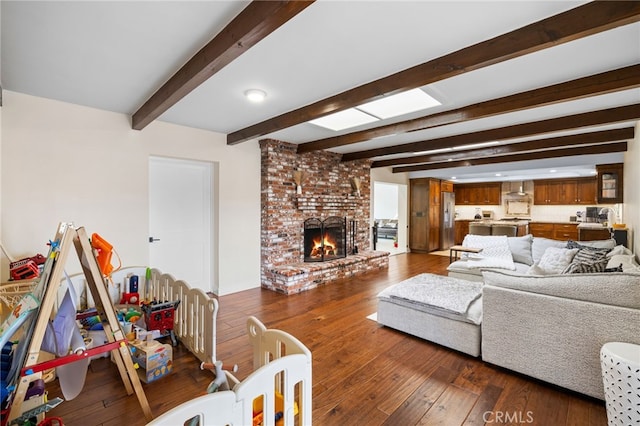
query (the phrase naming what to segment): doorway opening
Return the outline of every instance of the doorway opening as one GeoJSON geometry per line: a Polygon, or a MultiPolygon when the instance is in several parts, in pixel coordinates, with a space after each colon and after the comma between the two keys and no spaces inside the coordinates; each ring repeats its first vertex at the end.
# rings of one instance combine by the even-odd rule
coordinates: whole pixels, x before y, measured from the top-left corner
{"type": "Polygon", "coordinates": [[[378,234],[375,243],[376,250],[387,251],[392,255],[403,253],[407,253],[407,185],[401,184],[382,182],[374,182],[373,195],[374,219],[378,227],[378,234]]]}

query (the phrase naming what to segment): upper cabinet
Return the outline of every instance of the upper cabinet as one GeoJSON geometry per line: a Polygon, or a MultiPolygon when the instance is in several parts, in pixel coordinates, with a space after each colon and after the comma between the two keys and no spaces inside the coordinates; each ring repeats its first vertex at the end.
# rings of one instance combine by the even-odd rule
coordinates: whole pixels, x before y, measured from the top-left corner
{"type": "Polygon", "coordinates": [[[454,186],[455,196],[455,201],[456,205],[501,205],[501,182],[487,182],[489,183],[467,184],[457,184],[454,186]]]}
{"type": "Polygon", "coordinates": [[[598,165],[596,166],[597,174],[597,202],[603,204],[608,204],[623,203],[623,164],[621,163],[614,164],[598,165]]]}
{"type": "Polygon", "coordinates": [[[596,203],[596,179],[592,178],[577,178],[573,179],[561,179],[539,180],[534,180],[534,205],[570,205],[579,204],[588,205],[596,203]]]}

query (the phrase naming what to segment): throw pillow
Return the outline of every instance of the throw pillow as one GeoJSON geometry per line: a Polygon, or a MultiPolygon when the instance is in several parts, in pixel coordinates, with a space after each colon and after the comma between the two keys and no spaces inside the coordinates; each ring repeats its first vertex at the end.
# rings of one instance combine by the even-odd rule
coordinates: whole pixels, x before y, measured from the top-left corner
{"type": "Polygon", "coordinates": [[[533,238],[531,234],[523,236],[519,237],[508,237],[507,239],[509,247],[511,251],[514,262],[522,263],[528,265],[533,265],[532,248],[532,242],[533,238]]]}
{"type": "Polygon", "coordinates": [[[608,252],[595,249],[584,248],[586,249],[580,249],[572,261],[574,263],[593,263],[601,261],[605,259],[608,252]]]}
{"type": "Polygon", "coordinates": [[[573,274],[576,273],[588,273],[605,272],[608,260],[604,258],[598,262],[592,263],[587,263],[573,262],[565,269],[563,273],[573,274]]]}
{"type": "Polygon", "coordinates": [[[577,249],[573,249],[553,247],[548,247],[545,251],[537,265],[545,274],[561,274],[569,265],[579,250],[577,249]]]}
{"type": "Polygon", "coordinates": [[[590,251],[598,253],[604,256],[613,249],[611,248],[602,248],[586,245],[581,244],[577,242],[570,240],[567,243],[567,248],[569,249],[590,250],[590,251]]]}
{"type": "Polygon", "coordinates": [[[607,267],[612,268],[617,265],[621,265],[624,272],[640,272],[640,266],[635,259],[635,255],[631,254],[627,255],[617,254],[619,255],[613,255],[609,260],[607,267]]]}
{"type": "Polygon", "coordinates": [[[621,262],[618,267],[609,267],[605,268],[605,272],[623,272],[623,266],[621,262]]]}

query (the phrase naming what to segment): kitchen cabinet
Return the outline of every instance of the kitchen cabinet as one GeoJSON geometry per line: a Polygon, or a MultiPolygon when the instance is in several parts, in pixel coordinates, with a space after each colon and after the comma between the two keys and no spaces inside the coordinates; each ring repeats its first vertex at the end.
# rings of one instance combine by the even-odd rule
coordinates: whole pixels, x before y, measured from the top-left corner
{"type": "Polygon", "coordinates": [[[597,177],[597,202],[603,204],[608,204],[623,203],[623,163],[616,163],[618,164],[596,165],[597,177]]]}
{"type": "Polygon", "coordinates": [[[567,224],[555,223],[553,225],[554,235],[553,239],[564,241],[567,240],[574,240],[574,241],[578,239],[578,233],[577,224],[567,224]]]}
{"type": "Polygon", "coordinates": [[[593,178],[584,178],[580,179],[577,179],[577,197],[576,204],[592,205],[597,203],[596,192],[597,194],[597,179],[593,178]]]}
{"type": "Polygon", "coordinates": [[[501,205],[501,188],[502,186],[500,182],[487,182],[489,183],[469,184],[458,184],[454,186],[456,205],[501,205]]]}
{"type": "Polygon", "coordinates": [[[545,223],[533,222],[529,224],[529,233],[536,237],[540,237],[552,239],[554,238],[554,234],[553,223],[545,223]]]}
{"type": "Polygon", "coordinates": [[[441,183],[441,188],[440,188],[442,192],[454,192],[454,186],[453,182],[449,181],[446,181],[442,180],[441,183]]]}
{"type": "Polygon", "coordinates": [[[534,180],[534,192],[533,197],[535,205],[588,205],[595,204],[596,180],[592,178],[574,178],[572,179],[560,179],[538,180],[534,180]]]}
{"type": "Polygon", "coordinates": [[[454,245],[461,245],[463,241],[465,236],[469,233],[469,226],[470,220],[455,220],[455,234],[454,245]]]}
{"type": "Polygon", "coordinates": [[[439,249],[440,241],[440,223],[441,195],[440,180],[428,178],[410,179],[410,212],[409,247],[411,251],[420,252],[427,252],[439,249]]]}
{"type": "Polygon", "coordinates": [[[529,233],[536,237],[540,237],[564,241],[571,240],[578,241],[578,232],[577,223],[564,223],[542,222],[531,222],[529,225],[529,233]]]}
{"type": "Polygon", "coordinates": [[[612,238],[612,234],[610,228],[594,228],[589,227],[585,228],[579,228],[579,235],[578,240],[583,241],[606,240],[612,238]]]}

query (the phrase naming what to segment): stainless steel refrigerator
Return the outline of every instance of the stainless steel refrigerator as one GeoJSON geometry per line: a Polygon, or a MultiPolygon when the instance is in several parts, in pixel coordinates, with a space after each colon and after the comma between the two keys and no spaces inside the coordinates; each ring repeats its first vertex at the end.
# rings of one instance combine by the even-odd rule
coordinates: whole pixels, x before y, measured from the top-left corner
{"type": "Polygon", "coordinates": [[[453,192],[442,192],[441,211],[440,219],[441,217],[440,230],[440,250],[445,250],[454,245],[455,235],[455,224],[454,220],[455,204],[455,196],[453,192]]]}

